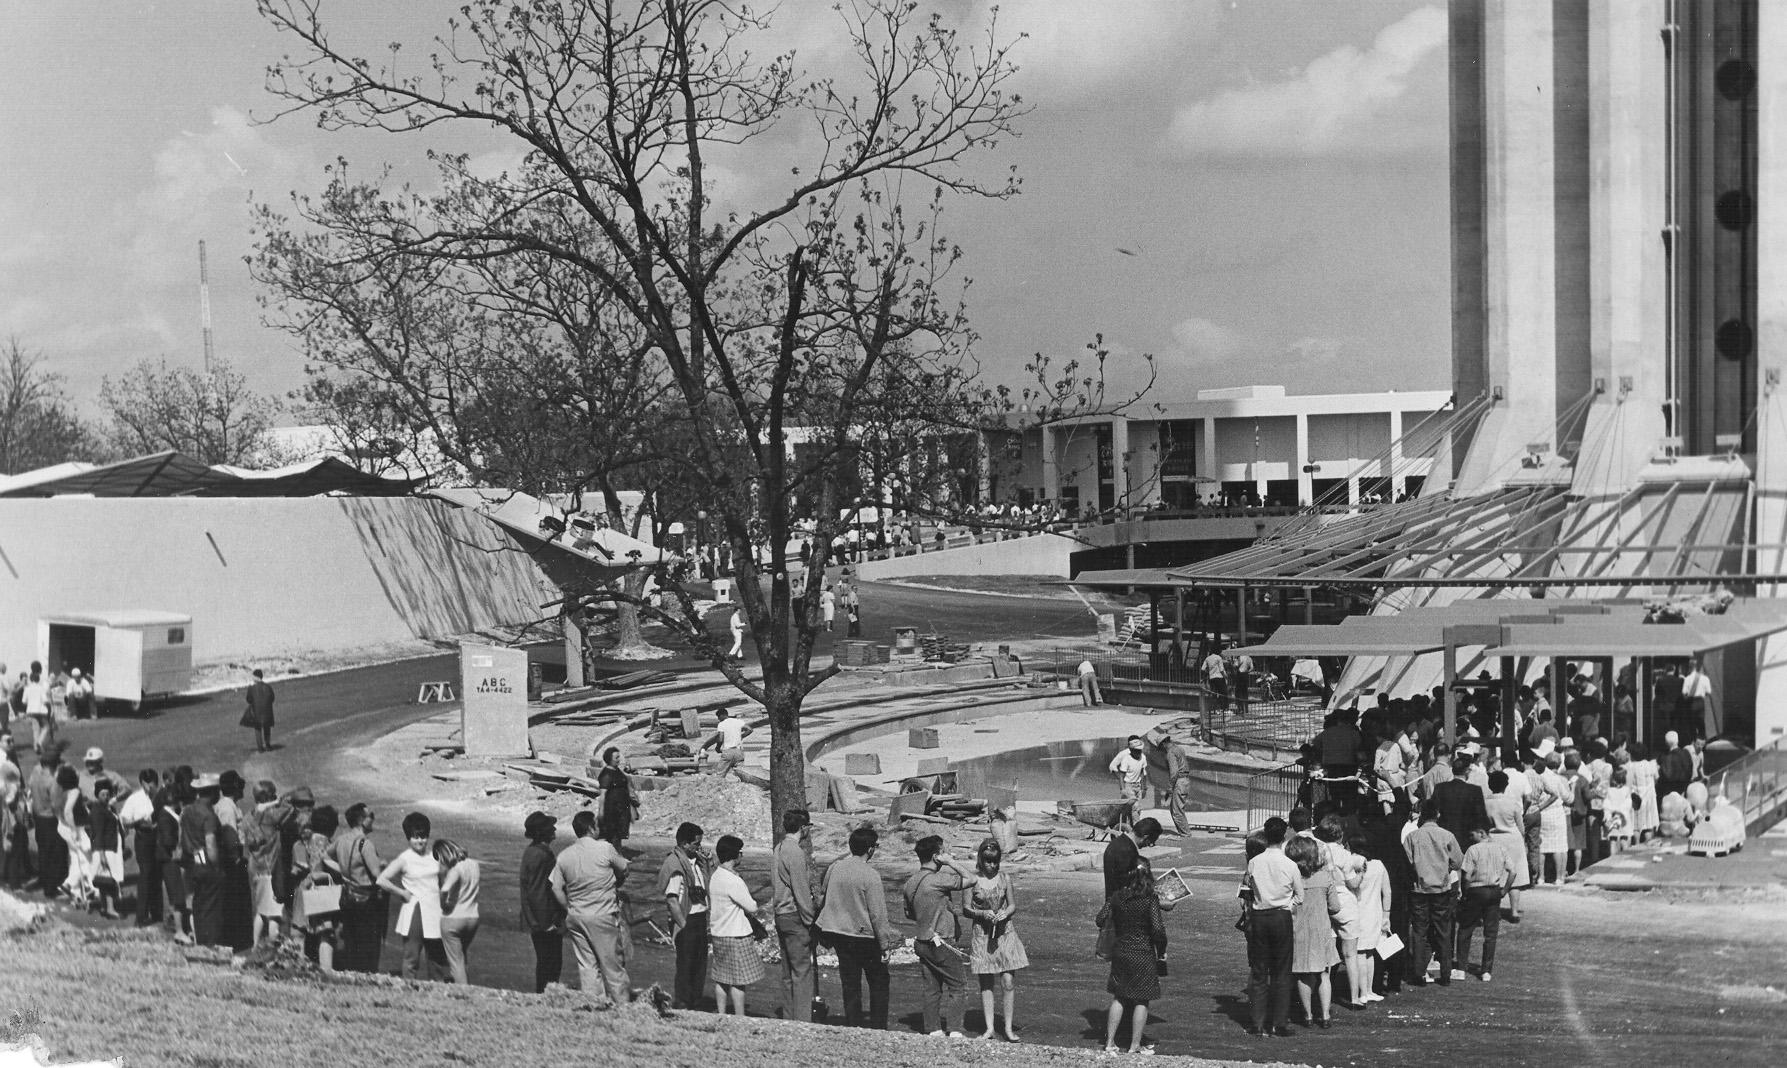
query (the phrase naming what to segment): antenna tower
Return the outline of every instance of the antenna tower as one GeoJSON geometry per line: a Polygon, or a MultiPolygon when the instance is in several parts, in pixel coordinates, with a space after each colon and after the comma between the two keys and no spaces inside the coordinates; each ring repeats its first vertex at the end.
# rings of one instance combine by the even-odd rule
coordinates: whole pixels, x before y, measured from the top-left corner
{"type": "Polygon", "coordinates": [[[214,362],[214,348],[212,322],[208,286],[208,274],[206,250],[206,243],[201,239],[199,247],[200,289],[201,321],[203,342],[203,366],[207,374],[212,373],[214,362]]]}

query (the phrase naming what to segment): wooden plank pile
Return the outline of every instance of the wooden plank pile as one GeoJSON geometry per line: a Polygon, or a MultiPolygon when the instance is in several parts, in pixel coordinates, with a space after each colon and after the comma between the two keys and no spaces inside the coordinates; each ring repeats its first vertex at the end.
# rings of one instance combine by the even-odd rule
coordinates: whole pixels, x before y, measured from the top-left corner
{"type": "Polygon", "coordinates": [[[875,665],[880,662],[878,650],[874,642],[857,639],[845,639],[835,643],[835,655],[840,665],[850,667],[863,667],[875,665]]]}
{"type": "Polygon", "coordinates": [[[605,690],[620,690],[631,689],[674,681],[678,676],[672,672],[641,670],[596,680],[595,686],[605,690]]]}
{"type": "Polygon", "coordinates": [[[922,659],[927,662],[956,663],[967,658],[969,654],[969,644],[961,642],[950,642],[947,635],[936,633],[919,635],[920,650],[922,659]]]}

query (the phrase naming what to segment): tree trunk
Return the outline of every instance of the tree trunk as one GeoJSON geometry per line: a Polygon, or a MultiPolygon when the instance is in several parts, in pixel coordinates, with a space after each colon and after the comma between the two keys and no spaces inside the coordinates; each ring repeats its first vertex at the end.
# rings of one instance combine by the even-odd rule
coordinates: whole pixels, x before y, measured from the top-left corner
{"type": "MultiPolygon", "coordinates": [[[[638,661],[668,659],[674,655],[671,651],[654,645],[644,639],[638,605],[621,601],[617,606],[617,630],[615,644],[607,655],[617,660],[638,661]]],[[[649,572],[642,568],[628,573],[621,579],[622,591],[630,597],[637,598],[643,595],[649,572]]]]}
{"type": "Polygon", "coordinates": [[[795,685],[790,680],[764,686],[768,703],[766,709],[770,727],[770,783],[771,825],[773,836],[780,837],[783,815],[787,811],[808,809],[805,778],[805,763],[800,724],[801,698],[795,685]]]}
{"type": "Polygon", "coordinates": [[[561,617],[566,673],[566,687],[574,689],[586,686],[583,654],[585,643],[585,637],[576,606],[568,598],[561,610],[561,617]]]}

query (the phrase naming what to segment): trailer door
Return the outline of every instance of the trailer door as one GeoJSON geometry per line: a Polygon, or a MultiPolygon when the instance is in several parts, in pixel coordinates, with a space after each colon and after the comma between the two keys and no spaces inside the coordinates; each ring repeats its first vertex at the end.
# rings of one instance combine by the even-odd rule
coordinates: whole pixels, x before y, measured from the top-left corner
{"type": "Polygon", "coordinates": [[[143,699],[142,661],[143,649],[141,631],[112,627],[101,627],[96,630],[96,662],[94,670],[95,693],[99,698],[119,700],[135,705],[143,699]]]}

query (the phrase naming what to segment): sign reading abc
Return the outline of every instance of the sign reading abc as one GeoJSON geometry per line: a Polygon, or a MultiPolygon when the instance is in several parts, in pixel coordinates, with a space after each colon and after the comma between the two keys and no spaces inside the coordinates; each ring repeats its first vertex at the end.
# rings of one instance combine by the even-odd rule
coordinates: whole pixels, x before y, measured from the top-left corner
{"type": "Polygon", "coordinates": [[[462,736],[467,756],[527,756],[531,753],[527,728],[527,691],[528,663],[526,651],[495,646],[466,644],[461,646],[462,736]]]}

